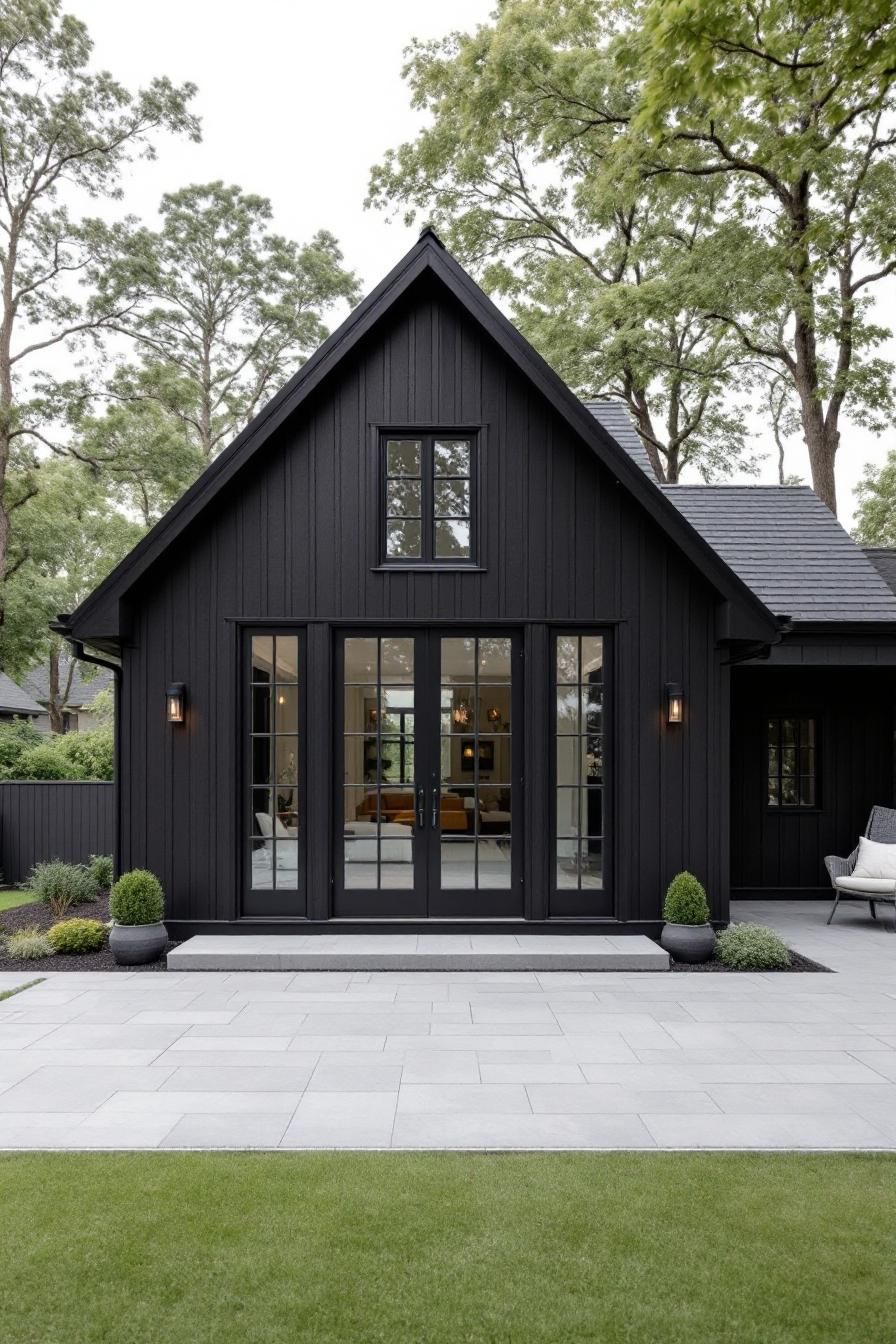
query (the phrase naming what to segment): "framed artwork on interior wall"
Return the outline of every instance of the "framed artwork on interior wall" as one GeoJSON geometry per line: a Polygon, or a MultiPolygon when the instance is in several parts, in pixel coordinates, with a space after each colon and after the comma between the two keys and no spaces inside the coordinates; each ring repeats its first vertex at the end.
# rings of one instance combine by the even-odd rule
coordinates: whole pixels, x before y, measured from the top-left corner
{"type": "MultiPolygon", "coordinates": [[[[464,738],[461,742],[461,769],[465,772],[474,772],[476,759],[476,742],[474,738],[464,738]]],[[[480,771],[492,771],[494,767],[494,742],[480,740],[478,747],[478,761],[480,771]]]]}

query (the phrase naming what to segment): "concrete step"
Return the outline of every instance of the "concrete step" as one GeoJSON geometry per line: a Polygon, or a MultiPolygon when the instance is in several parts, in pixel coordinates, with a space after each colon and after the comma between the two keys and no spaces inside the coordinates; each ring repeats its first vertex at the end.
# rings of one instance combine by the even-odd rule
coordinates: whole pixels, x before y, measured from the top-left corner
{"type": "Polygon", "coordinates": [[[437,971],[602,970],[625,971],[669,971],[669,957],[656,943],[642,935],[623,936],[482,934],[478,935],[384,933],[380,934],[298,935],[204,935],[191,937],[167,955],[168,970],[230,970],[437,971]]]}

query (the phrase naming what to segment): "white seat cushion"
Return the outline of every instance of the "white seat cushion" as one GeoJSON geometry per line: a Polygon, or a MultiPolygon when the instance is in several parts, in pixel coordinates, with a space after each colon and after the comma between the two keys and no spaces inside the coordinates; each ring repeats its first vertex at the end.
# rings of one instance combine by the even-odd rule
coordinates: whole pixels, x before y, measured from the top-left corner
{"type": "Polygon", "coordinates": [[[875,895],[882,897],[896,897],[896,880],[892,879],[846,876],[835,879],[834,886],[843,893],[875,895]]]}

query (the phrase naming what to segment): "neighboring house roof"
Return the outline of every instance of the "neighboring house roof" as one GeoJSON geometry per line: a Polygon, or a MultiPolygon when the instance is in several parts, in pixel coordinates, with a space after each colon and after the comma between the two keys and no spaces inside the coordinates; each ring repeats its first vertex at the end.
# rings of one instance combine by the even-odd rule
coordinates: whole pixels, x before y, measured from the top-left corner
{"type": "MultiPolygon", "coordinates": [[[[112,684],[113,673],[104,669],[96,669],[96,676],[85,676],[80,666],[76,666],[70,690],[64,706],[73,709],[86,707],[92,704],[98,694],[112,684]]],[[[49,701],[49,668],[44,665],[39,665],[29,671],[23,679],[24,688],[38,701],[45,706],[49,701]]],[[[59,677],[60,687],[64,689],[68,676],[68,661],[60,658],[59,677]]]]}
{"type": "Polygon", "coordinates": [[[675,485],[660,489],[772,611],[790,614],[798,622],[896,622],[896,596],[864,552],[808,486],[746,485],[675,485]]]}
{"type": "Polygon", "coordinates": [[[606,429],[652,481],[656,480],[655,474],[644,444],[625,405],[617,400],[587,400],[583,403],[599,423],[606,429]]]}
{"type": "Polygon", "coordinates": [[[539,354],[451,256],[431,229],[425,229],[417,242],[386,278],[371,292],[104,581],[71,615],[61,616],[54,627],[63,634],[115,652],[120,645],[121,600],[270,439],[417,282],[424,278],[440,283],[595,454],[731,606],[739,629],[750,637],[773,637],[777,628],[773,615],[648,478],[642,469],[593,416],[539,354]]]}
{"type": "Polygon", "coordinates": [[[863,552],[894,593],[896,593],[896,548],[887,548],[865,547],[863,552]]]}
{"type": "Polygon", "coordinates": [[[0,713],[12,713],[30,716],[36,716],[41,715],[45,712],[43,707],[38,703],[8,676],[0,671],[0,713]]]}

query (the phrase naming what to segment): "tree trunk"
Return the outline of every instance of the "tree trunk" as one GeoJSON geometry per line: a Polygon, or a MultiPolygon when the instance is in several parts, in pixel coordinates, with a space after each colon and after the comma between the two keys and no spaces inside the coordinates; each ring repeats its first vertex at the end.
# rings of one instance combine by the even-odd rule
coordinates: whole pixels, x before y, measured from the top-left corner
{"type": "Polygon", "coordinates": [[[13,422],[12,337],[15,316],[14,281],[18,237],[14,222],[9,234],[2,278],[2,315],[0,319],[0,626],[5,618],[5,589],[9,544],[10,517],[6,502],[6,481],[12,446],[13,422]]]}
{"type": "Polygon", "coordinates": [[[59,675],[59,651],[55,648],[51,648],[49,656],[48,701],[48,709],[51,731],[60,734],[64,731],[63,705],[61,701],[59,675]]]}
{"type": "Polygon", "coordinates": [[[820,423],[816,424],[813,416],[808,425],[804,416],[804,435],[808,450],[813,490],[836,517],[837,509],[835,470],[835,458],[840,436],[836,425],[827,425],[819,415],[820,423]]]}

